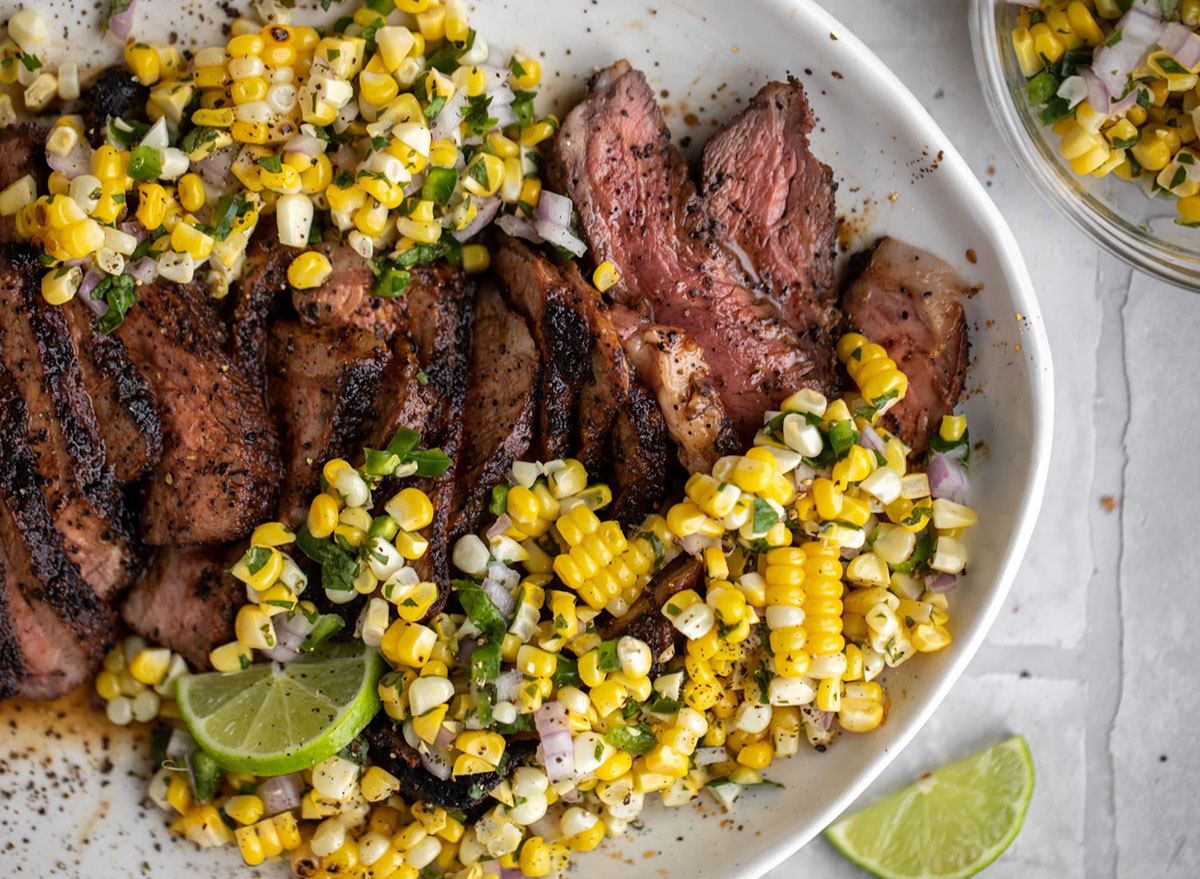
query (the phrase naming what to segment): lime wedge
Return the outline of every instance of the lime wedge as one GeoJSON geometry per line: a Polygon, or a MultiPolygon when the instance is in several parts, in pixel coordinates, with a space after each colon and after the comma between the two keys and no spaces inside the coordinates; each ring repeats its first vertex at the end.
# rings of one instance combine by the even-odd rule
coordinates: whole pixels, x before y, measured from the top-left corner
{"type": "Polygon", "coordinates": [[[366,726],[380,706],[376,688],[384,666],[377,650],[354,643],[326,644],[310,655],[286,665],[275,663],[255,664],[239,672],[186,675],[177,682],[177,699],[180,713],[197,743],[226,769],[264,776],[285,774],[305,769],[338,752],[366,726]]]}
{"type": "Polygon", "coordinates": [[[936,770],[860,812],[840,820],[826,830],[827,837],[849,860],[882,879],[961,879],[972,876],[993,862],[1011,843],[1020,830],[1034,787],[1034,766],[1025,738],[1018,734],[971,757],[936,770]]]}

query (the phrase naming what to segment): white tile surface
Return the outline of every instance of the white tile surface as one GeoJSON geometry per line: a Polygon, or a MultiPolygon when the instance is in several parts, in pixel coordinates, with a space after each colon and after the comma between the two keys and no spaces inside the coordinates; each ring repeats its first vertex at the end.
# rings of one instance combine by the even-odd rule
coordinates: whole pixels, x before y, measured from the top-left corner
{"type": "MultiPolygon", "coordinates": [[[[1200,833],[1196,832],[1200,754],[1193,745],[1200,715],[1188,653],[1199,612],[1192,610],[1197,582],[1191,535],[1200,510],[1197,479],[1180,437],[1200,420],[1200,403],[1188,388],[1200,368],[1200,296],[1139,277],[1104,254],[1054,213],[1012,162],[986,114],[970,57],[965,3],[960,0],[818,0],[878,53],[925,104],[986,186],[1013,228],[1033,275],[1053,347],[1057,385],[1055,450],[1043,513],[1005,612],[969,672],[920,736],[859,802],[863,806],[936,766],[1016,730],[1028,737],[1038,771],[1036,792],[1022,836],[984,875],[990,879],[1151,879],[1200,876],[1200,833]],[[1101,498],[1112,498],[1119,504],[1109,512],[1101,498]]],[[[771,879],[850,879],[864,875],[819,838],[771,874],[771,879]]]]}

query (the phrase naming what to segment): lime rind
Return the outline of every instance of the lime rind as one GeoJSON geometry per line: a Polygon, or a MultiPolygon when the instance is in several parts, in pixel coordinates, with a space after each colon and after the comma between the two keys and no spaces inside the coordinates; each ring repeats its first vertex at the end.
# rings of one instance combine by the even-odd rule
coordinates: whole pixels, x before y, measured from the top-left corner
{"type": "Polygon", "coordinates": [[[1034,766],[1025,738],[1017,735],[973,756],[937,770],[867,808],[832,825],[824,832],[832,844],[854,864],[882,879],[965,879],[988,867],[1007,849],[1021,829],[1034,788],[1034,766]]]}
{"type": "Polygon", "coordinates": [[[287,665],[263,664],[230,674],[212,673],[185,676],[176,684],[179,710],[194,739],[225,769],[265,776],[285,774],[308,768],[341,750],[357,736],[379,709],[377,685],[384,666],[377,650],[350,643],[326,645],[317,653],[287,665]]]}

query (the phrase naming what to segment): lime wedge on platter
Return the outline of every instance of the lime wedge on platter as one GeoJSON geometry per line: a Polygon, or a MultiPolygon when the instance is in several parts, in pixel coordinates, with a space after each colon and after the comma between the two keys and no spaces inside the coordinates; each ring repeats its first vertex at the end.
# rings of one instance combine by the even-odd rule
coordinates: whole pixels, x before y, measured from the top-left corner
{"type": "Polygon", "coordinates": [[[379,709],[377,686],[384,665],[377,650],[354,643],[327,643],[310,655],[288,664],[270,663],[252,665],[241,671],[230,673],[215,672],[183,676],[177,684],[177,699],[181,715],[196,742],[226,769],[262,776],[286,774],[308,768],[341,750],[359,734],[379,709]]]}
{"type": "Polygon", "coordinates": [[[826,830],[826,836],[849,860],[882,879],[966,879],[992,863],[1011,843],[1020,830],[1034,787],[1034,766],[1025,738],[1016,735],[968,758],[936,770],[854,815],[841,819],[826,830]]]}

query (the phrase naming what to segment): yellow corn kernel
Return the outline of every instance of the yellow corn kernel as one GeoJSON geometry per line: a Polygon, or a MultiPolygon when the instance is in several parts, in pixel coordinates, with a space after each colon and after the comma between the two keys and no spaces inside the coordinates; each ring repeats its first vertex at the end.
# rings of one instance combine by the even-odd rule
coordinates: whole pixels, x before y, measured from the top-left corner
{"type": "Polygon", "coordinates": [[[182,176],[176,186],[177,196],[184,209],[190,212],[199,211],[205,205],[205,193],[203,183],[199,175],[191,172],[182,176]]]}
{"type": "Polygon", "coordinates": [[[310,505],[307,521],[308,529],[313,536],[319,539],[329,537],[337,526],[339,505],[337,499],[329,494],[321,493],[314,498],[310,505]]]}
{"type": "Polygon", "coordinates": [[[126,45],[124,51],[124,59],[127,65],[142,85],[152,85],[160,79],[162,71],[160,57],[153,47],[144,43],[136,43],[131,40],[126,45]]]}
{"type": "Polygon", "coordinates": [[[227,800],[223,807],[226,814],[242,825],[248,825],[253,824],[260,820],[263,814],[264,806],[262,800],[256,795],[237,795],[227,800]]]}
{"type": "Polygon", "coordinates": [[[616,267],[611,261],[605,260],[596,268],[593,274],[593,282],[597,289],[603,292],[611,288],[621,280],[620,274],[616,267]]]}
{"type": "Polygon", "coordinates": [[[166,675],[171,659],[171,651],[167,648],[144,648],[136,653],[129,664],[129,671],[136,680],[147,685],[154,685],[160,683],[166,675]]]}
{"type": "Polygon", "coordinates": [[[139,222],[150,232],[162,226],[169,197],[164,187],[156,183],[143,183],[138,186],[139,198],[139,203],[136,215],[139,222]]]}
{"type": "Polygon", "coordinates": [[[239,671],[249,666],[252,658],[252,650],[238,641],[235,641],[219,646],[209,653],[209,661],[215,671],[224,672],[239,671]]]}
{"type": "Polygon", "coordinates": [[[190,254],[197,261],[205,259],[211,254],[215,241],[211,236],[184,222],[178,222],[170,234],[170,240],[172,249],[178,252],[190,254]]]}
{"type": "Polygon", "coordinates": [[[320,286],[328,279],[332,272],[332,265],[328,257],[322,253],[314,251],[306,251],[295,258],[289,265],[287,273],[289,284],[297,289],[312,289],[320,286]]]}
{"type": "Polygon", "coordinates": [[[737,762],[741,765],[756,770],[766,769],[772,762],[774,755],[773,747],[770,741],[762,741],[750,744],[742,748],[737,757],[737,762]]]}
{"type": "Polygon", "coordinates": [[[230,94],[234,103],[238,105],[265,100],[269,87],[267,80],[260,76],[251,76],[233,82],[230,88],[230,94]]]}
{"type": "Polygon", "coordinates": [[[541,80],[541,66],[537,59],[522,55],[514,54],[511,59],[509,66],[512,71],[509,80],[514,89],[526,90],[535,88],[541,80]]]}
{"type": "Polygon", "coordinates": [[[470,274],[476,274],[486,271],[490,265],[490,253],[487,247],[481,244],[471,244],[463,246],[461,256],[461,262],[463,270],[470,274]]]}
{"type": "Polygon", "coordinates": [[[1013,47],[1022,73],[1026,78],[1034,76],[1043,68],[1043,62],[1034,44],[1034,38],[1027,27],[1017,27],[1012,34],[1013,47]]]}

